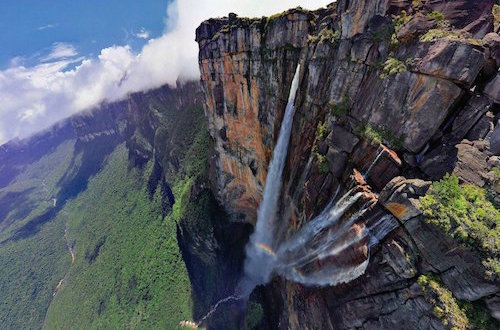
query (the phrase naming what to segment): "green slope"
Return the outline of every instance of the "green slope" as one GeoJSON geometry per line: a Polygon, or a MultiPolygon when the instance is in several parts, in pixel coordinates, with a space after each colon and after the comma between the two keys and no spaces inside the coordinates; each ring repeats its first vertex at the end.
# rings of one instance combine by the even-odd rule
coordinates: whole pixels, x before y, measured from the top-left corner
{"type": "MultiPolygon", "coordinates": [[[[36,235],[20,240],[10,240],[0,245],[0,329],[35,329],[40,327],[44,319],[46,310],[51,300],[54,289],[71,264],[71,259],[64,240],[64,222],[59,217],[42,227],[36,235]]],[[[7,214],[4,223],[12,222],[0,235],[0,241],[10,238],[15,230],[48,210],[53,209],[53,197],[57,195],[58,189],[56,183],[69,167],[68,155],[72,155],[74,148],[74,139],[62,144],[56,149],[28,167],[10,186],[0,190],[0,201],[4,202],[0,207],[7,214]],[[5,203],[9,194],[14,197],[10,206],[5,203]]]]}
{"type": "Polygon", "coordinates": [[[162,217],[161,194],[157,191],[150,202],[146,186],[151,165],[144,172],[128,167],[127,149],[121,144],[109,157],[103,170],[89,181],[87,190],[66,205],[61,212],[68,222],[68,239],[74,246],[76,259],[48,311],[44,328],[51,329],[88,328],[97,329],[140,328],[175,328],[181,320],[191,317],[191,291],[186,269],[178,248],[176,237],[176,223],[162,217]]]}
{"type": "MultiPolygon", "coordinates": [[[[208,155],[211,142],[206,126],[203,111],[193,96],[197,92],[188,88],[179,92],[168,88],[135,97],[131,102],[135,112],[120,115],[118,120],[119,134],[97,136],[94,140],[83,142],[70,138],[43,151],[43,157],[19,163],[15,178],[0,190],[0,329],[177,329],[181,320],[192,320],[199,295],[194,294],[178,240],[183,235],[179,224],[197,226],[209,205],[198,206],[198,200],[191,198],[193,187],[207,180],[208,155]],[[176,201],[172,209],[169,205],[173,195],[176,201]],[[197,209],[197,219],[191,213],[197,209]],[[74,262],[69,247],[74,253],[74,262]]],[[[86,124],[90,133],[100,121],[104,129],[114,121],[103,122],[99,113],[79,120],[79,124],[86,124]]],[[[204,241],[200,230],[197,235],[204,241]]]]}

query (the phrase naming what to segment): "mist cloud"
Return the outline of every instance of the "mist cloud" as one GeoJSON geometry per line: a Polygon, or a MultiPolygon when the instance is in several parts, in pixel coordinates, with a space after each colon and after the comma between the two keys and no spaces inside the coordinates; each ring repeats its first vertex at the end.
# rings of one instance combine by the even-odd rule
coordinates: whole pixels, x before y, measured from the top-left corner
{"type": "Polygon", "coordinates": [[[80,111],[91,108],[104,101],[115,101],[123,98],[129,93],[151,89],[166,84],[175,85],[177,80],[199,79],[199,71],[197,61],[198,47],[194,40],[196,27],[204,20],[213,17],[227,16],[230,11],[242,16],[258,17],[283,11],[300,5],[306,8],[315,9],[326,5],[332,1],[310,0],[306,1],[288,0],[281,1],[249,0],[176,0],[166,8],[165,33],[160,37],[149,40],[139,53],[135,53],[128,45],[113,46],[101,50],[97,58],[77,58],[77,50],[70,44],[61,42],[53,45],[51,53],[41,60],[39,64],[31,67],[22,66],[19,60],[11,61],[11,67],[0,72],[0,144],[15,137],[25,137],[49,126],[60,120],[80,111]]]}

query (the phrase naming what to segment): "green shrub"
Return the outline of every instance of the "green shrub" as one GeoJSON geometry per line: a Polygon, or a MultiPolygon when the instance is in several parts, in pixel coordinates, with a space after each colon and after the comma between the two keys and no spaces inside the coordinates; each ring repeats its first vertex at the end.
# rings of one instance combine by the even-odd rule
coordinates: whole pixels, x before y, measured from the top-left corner
{"type": "Polygon", "coordinates": [[[399,45],[399,41],[397,37],[397,35],[402,26],[409,22],[412,18],[412,15],[407,14],[406,11],[403,10],[399,15],[395,16],[393,16],[393,20],[394,32],[391,37],[390,42],[390,44],[391,48],[395,48],[399,45]]]}
{"type": "Polygon", "coordinates": [[[444,20],[439,22],[437,28],[431,29],[424,34],[420,36],[420,42],[429,42],[440,39],[444,38],[450,40],[464,42],[475,45],[482,45],[482,40],[473,38],[467,33],[460,30],[454,30],[450,25],[448,21],[444,20]]]}
{"type": "Polygon", "coordinates": [[[320,42],[327,42],[334,43],[340,40],[340,35],[339,31],[332,31],[334,30],[327,28],[325,28],[321,30],[319,34],[319,38],[320,42]]]}
{"type": "Polygon", "coordinates": [[[408,68],[406,64],[402,61],[392,56],[391,56],[384,62],[383,72],[381,75],[382,79],[386,78],[391,75],[408,71],[408,68]]]}
{"type": "Polygon", "coordinates": [[[471,325],[473,329],[494,330],[498,329],[497,322],[492,318],[489,310],[485,303],[481,301],[467,302],[469,301],[458,301],[458,304],[467,316],[471,325]]]}
{"type": "Polygon", "coordinates": [[[355,133],[371,141],[376,144],[384,143],[391,148],[398,150],[403,149],[404,136],[396,136],[391,130],[380,127],[373,126],[369,123],[363,123],[355,128],[355,133]]]}
{"type": "Polygon", "coordinates": [[[443,179],[433,184],[427,195],[420,199],[420,205],[427,222],[436,226],[451,237],[468,246],[478,249],[486,259],[482,262],[487,268],[487,275],[491,278],[498,275],[499,266],[498,257],[500,250],[500,211],[487,199],[485,190],[470,184],[460,186],[458,178],[454,175],[447,174],[443,179]]]}
{"type": "Polygon", "coordinates": [[[412,16],[411,14],[407,14],[407,12],[403,10],[399,15],[395,16],[394,16],[393,20],[395,33],[397,34],[397,33],[400,29],[400,28],[411,20],[412,16]]]}
{"type": "Polygon", "coordinates": [[[245,323],[246,327],[244,327],[248,330],[259,329],[261,322],[263,314],[263,309],[261,305],[261,304],[254,302],[249,302],[247,309],[247,311],[245,317],[245,323]]]}
{"type": "Polygon", "coordinates": [[[325,156],[317,154],[318,162],[318,169],[321,174],[327,174],[329,171],[329,166],[328,161],[327,161],[325,156]]]}
{"type": "Polygon", "coordinates": [[[325,123],[322,123],[320,122],[317,127],[316,134],[316,138],[321,140],[326,138],[328,134],[328,125],[325,121],[325,123]]]}
{"type": "Polygon", "coordinates": [[[330,104],[331,112],[332,115],[337,116],[341,116],[346,115],[349,113],[348,102],[348,97],[346,94],[339,103],[335,104],[330,104]]]}
{"type": "Polygon", "coordinates": [[[493,168],[493,171],[495,175],[495,179],[498,180],[500,180],[500,167],[497,167],[493,168]]]}
{"type": "Polygon", "coordinates": [[[432,274],[420,275],[417,280],[417,283],[422,290],[425,300],[433,306],[432,313],[441,320],[443,324],[448,326],[452,329],[456,329],[460,330],[467,329],[477,329],[492,330],[497,329],[497,322],[492,318],[489,310],[483,301],[479,301],[469,302],[456,299],[448,289],[443,284],[439,276],[432,274]]]}
{"type": "Polygon", "coordinates": [[[425,300],[433,306],[433,314],[446,326],[454,327],[461,330],[470,329],[470,324],[466,314],[459,306],[457,301],[449,290],[441,284],[438,277],[431,275],[421,275],[417,280],[417,282],[424,294],[425,300]]]}
{"type": "Polygon", "coordinates": [[[438,11],[433,11],[429,13],[428,12],[427,16],[430,20],[431,19],[435,20],[439,22],[444,21],[445,17],[444,17],[443,13],[442,13],[438,11]]]}

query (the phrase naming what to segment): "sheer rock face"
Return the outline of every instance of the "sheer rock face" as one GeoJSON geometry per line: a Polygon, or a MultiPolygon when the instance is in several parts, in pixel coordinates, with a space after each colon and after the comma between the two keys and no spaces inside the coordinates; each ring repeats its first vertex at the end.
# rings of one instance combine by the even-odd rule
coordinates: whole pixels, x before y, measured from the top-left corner
{"type": "MultiPolygon", "coordinates": [[[[498,111],[498,35],[493,32],[492,0],[478,2],[471,0],[450,1],[361,0],[338,2],[313,12],[298,8],[269,18],[249,19],[235,16],[204,21],[195,33],[200,47],[199,61],[210,132],[215,141],[216,190],[219,199],[234,220],[254,223],[265,183],[267,169],[278,134],[296,64],[301,63],[300,84],[295,102],[296,110],[283,180],[280,215],[287,234],[293,233],[323,209],[338,190],[341,194],[353,186],[367,190],[366,198],[373,199],[373,212],[378,218],[389,214],[400,221],[400,227],[370,251],[371,259],[366,275],[346,285],[330,288],[308,288],[276,278],[261,294],[263,303],[278,302],[266,317],[270,328],[353,328],[376,329],[394,327],[406,323],[409,329],[445,328],[433,314],[431,306],[416,283],[418,273],[433,272],[441,274],[444,283],[459,299],[492,301],[488,306],[499,306],[493,301],[499,285],[485,280],[478,253],[463,249],[434,228],[423,224],[417,200],[429,187],[429,182],[453,172],[463,181],[494,189],[498,186],[491,172],[498,163],[499,138],[498,111]],[[442,30],[438,37],[428,38],[430,29],[442,30]]],[[[368,225],[363,218],[357,226],[368,225]]]]}
{"type": "Polygon", "coordinates": [[[218,174],[219,194],[228,211],[236,219],[255,220],[257,207],[261,198],[267,170],[279,126],[287,100],[289,89],[298,61],[301,48],[305,45],[310,31],[310,20],[314,18],[311,13],[295,11],[287,15],[270,21],[233,18],[222,20],[205,22],[197,29],[197,39],[200,44],[200,68],[206,99],[206,112],[209,119],[209,129],[216,142],[216,147],[218,152],[217,165],[220,170],[218,174]],[[221,25],[230,27],[230,31],[223,32],[216,29],[221,25]]]}

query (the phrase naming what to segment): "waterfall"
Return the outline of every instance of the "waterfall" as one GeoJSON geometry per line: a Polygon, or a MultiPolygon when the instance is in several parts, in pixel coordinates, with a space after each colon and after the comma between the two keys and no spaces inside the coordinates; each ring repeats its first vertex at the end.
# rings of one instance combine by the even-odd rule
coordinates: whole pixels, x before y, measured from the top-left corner
{"type": "Polygon", "coordinates": [[[274,268],[276,257],[274,253],[274,244],[275,220],[282,183],[282,174],[285,163],[291,131],[295,109],[294,102],[299,83],[300,63],[297,68],[292,82],[288,100],[277,143],[274,149],[273,154],[268,171],[264,190],[263,199],[259,207],[256,225],[254,233],[251,235],[246,248],[246,258],[244,268],[244,276],[239,286],[239,291],[241,295],[248,296],[256,285],[267,283],[274,268]]]}
{"type": "Polygon", "coordinates": [[[373,161],[370,165],[367,170],[363,176],[363,179],[366,180],[369,174],[380,158],[383,155],[384,151],[383,146],[382,148],[378,153],[373,161]]]}
{"type": "MultiPolygon", "coordinates": [[[[235,294],[218,301],[200,321],[193,325],[197,327],[216,312],[219,306],[228,303],[240,301],[246,302],[250,294],[257,285],[266,284],[274,273],[278,274],[290,280],[307,285],[324,286],[350,282],[364,273],[369,263],[370,249],[399,225],[391,215],[379,217],[375,215],[365,220],[364,215],[373,205],[369,202],[356,208],[354,214],[347,211],[362,198],[363,194],[354,188],[347,192],[337,200],[337,196],[340,190],[339,186],[328,204],[319,215],[312,219],[290,238],[285,240],[277,236],[276,219],[279,199],[282,186],[282,175],[286,158],[295,109],[294,102],[299,83],[300,64],[298,65],[292,83],[289,97],[279,135],[268,170],[262,201],[258,210],[256,226],[246,246],[246,257],[244,265],[244,273],[236,289],[235,294]]],[[[384,152],[383,148],[375,158],[363,176],[367,177],[384,152]]]]}

